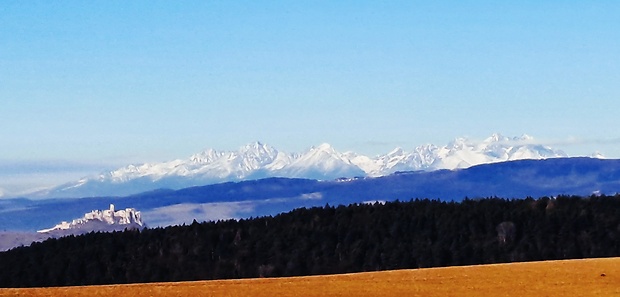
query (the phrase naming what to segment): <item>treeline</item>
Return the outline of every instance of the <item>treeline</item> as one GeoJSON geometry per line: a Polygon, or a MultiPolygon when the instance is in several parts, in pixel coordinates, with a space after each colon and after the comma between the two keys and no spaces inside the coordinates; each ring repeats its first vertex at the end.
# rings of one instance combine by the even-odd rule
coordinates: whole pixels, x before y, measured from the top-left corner
{"type": "Polygon", "coordinates": [[[50,240],[0,253],[0,287],[28,287],[133,283],[192,280],[310,275],[413,268],[575,258],[620,256],[620,195],[613,196],[567,197],[511,200],[494,198],[457,202],[444,202],[433,200],[415,200],[411,201],[300,209],[272,217],[197,223],[191,225],[110,233],[93,233],[50,240]]]}

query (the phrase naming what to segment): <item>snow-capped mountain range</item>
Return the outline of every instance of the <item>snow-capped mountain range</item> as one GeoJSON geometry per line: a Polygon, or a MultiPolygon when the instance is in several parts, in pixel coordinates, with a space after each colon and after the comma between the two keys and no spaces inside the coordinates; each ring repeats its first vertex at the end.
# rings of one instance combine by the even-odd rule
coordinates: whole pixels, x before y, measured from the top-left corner
{"type": "Polygon", "coordinates": [[[36,231],[41,234],[47,234],[53,236],[64,236],[72,234],[77,235],[94,231],[104,232],[119,231],[126,229],[140,229],[146,227],[141,218],[141,213],[135,209],[131,208],[115,211],[115,206],[111,204],[109,210],[94,210],[90,213],[86,213],[82,218],[75,219],[71,222],[64,221],[52,228],[36,231]]]}
{"type": "Polygon", "coordinates": [[[292,177],[324,180],[345,177],[374,177],[388,175],[398,171],[429,171],[441,169],[460,169],[482,164],[524,159],[542,159],[568,156],[564,152],[536,143],[532,137],[525,135],[518,137],[506,137],[499,134],[495,134],[480,142],[471,141],[465,138],[458,138],[443,147],[430,144],[420,146],[409,152],[399,147],[384,155],[370,157],[351,152],[340,153],[327,143],[311,148],[307,151],[299,154],[282,152],[266,144],[255,142],[242,147],[236,151],[218,151],[211,149],[195,154],[186,159],[179,159],[167,162],[131,165],[37,193],[32,196],[47,197],[82,197],[112,195],[116,196],[133,194],[146,191],[164,188],[174,189],[214,183],[273,177],[292,177]]]}

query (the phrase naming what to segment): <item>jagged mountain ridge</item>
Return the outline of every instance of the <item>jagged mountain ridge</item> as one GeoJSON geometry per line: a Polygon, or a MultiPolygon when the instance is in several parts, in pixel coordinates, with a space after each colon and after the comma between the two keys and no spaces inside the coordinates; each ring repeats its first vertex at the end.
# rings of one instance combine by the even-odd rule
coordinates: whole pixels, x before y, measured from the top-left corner
{"type": "Polygon", "coordinates": [[[498,134],[494,134],[481,142],[471,141],[465,138],[458,138],[447,145],[441,147],[430,144],[420,146],[409,152],[399,147],[384,155],[380,155],[372,158],[352,152],[339,153],[330,145],[325,143],[300,154],[292,154],[280,151],[266,144],[258,142],[249,144],[236,151],[223,152],[209,149],[191,156],[185,160],[179,159],[167,162],[131,165],[93,177],[84,178],[76,182],[66,184],[36,194],[40,197],[83,197],[109,195],[117,196],[128,195],[160,188],[178,189],[197,185],[271,177],[289,177],[327,180],[342,177],[369,176],[374,177],[383,176],[400,171],[411,171],[467,168],[475,165],[523,159],[542,159],[568,156],[564,152],[535,143],[532,137],[526,135],[510,138],[498,134]]]}

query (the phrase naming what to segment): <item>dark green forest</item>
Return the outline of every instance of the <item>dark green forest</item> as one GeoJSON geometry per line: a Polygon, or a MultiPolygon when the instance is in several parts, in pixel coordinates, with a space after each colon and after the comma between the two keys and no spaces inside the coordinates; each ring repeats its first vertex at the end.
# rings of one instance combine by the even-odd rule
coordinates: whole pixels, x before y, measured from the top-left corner
{"type": "Polygon", "coordinates": [[[620,256],[620,195],[608,196],[509,199],[492,198],[449,202],[434,200],[417,200],[343,206],[330,206],[298,209],[277,216],[201,223],[195,222],[190,225],[109,233],[93,233],[50,240],[0,253],[0,287],[26,287],[136,283],[170,281],[312,275],[413,268],[579,258],[620,256]]]}

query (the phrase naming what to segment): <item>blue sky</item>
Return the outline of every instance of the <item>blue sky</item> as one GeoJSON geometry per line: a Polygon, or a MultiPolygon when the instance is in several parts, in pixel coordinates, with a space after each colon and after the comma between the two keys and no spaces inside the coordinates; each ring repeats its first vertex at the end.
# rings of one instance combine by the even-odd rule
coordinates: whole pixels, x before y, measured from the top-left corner
{"type": "Polygon", "coordinates": [[[52,176],[59,180],[131,163],[184,158],[205,148],[232,150],[257,139],[286,151],[297,152],[327,141],[341,151],[351,150],[371,155],[384,153],[399,145],[407,150],[424,143],[444,144],[461,135],[480,140],[495,132],[514,137],[525,133],[574,155],[586,155],[598,150],[609,157],[620,158],[620,136],[615,127],[620,104],[620,1],[460,1],[4,1],[0,7],[0,189],[16,190],[18,181],[32,185],[50,183],[52,176]]]}

